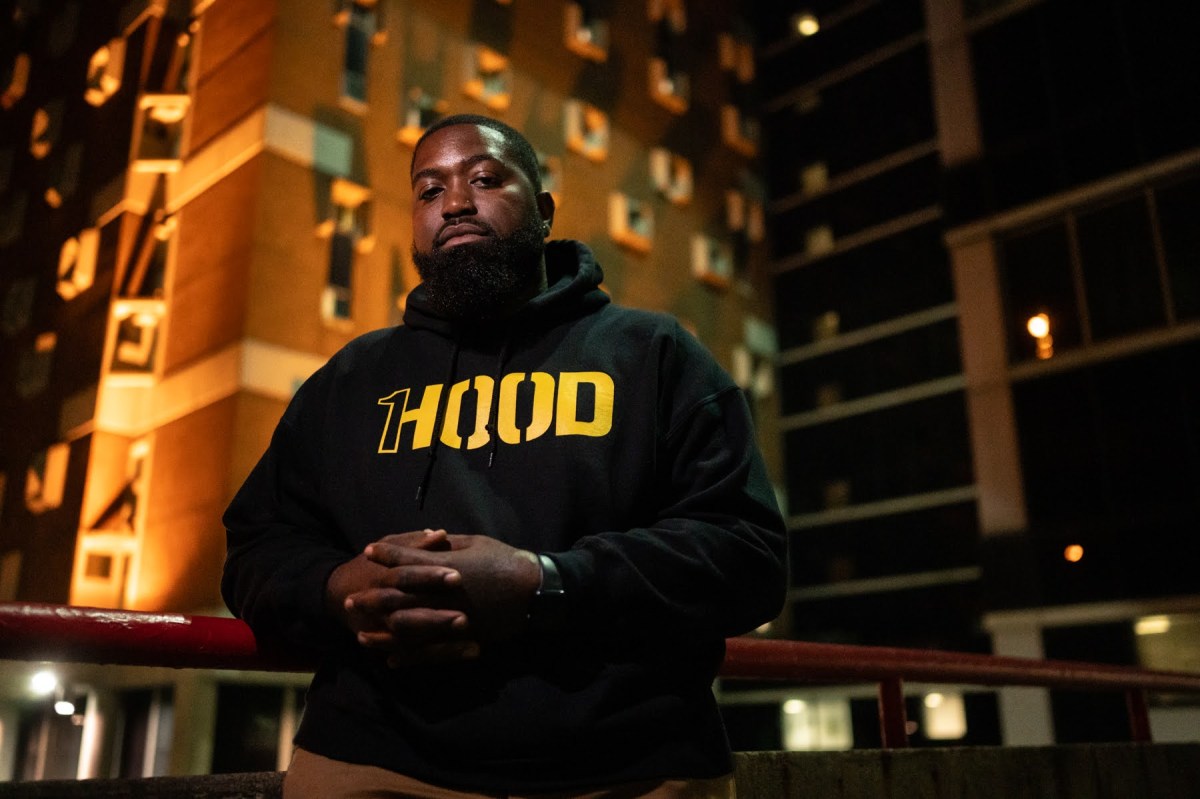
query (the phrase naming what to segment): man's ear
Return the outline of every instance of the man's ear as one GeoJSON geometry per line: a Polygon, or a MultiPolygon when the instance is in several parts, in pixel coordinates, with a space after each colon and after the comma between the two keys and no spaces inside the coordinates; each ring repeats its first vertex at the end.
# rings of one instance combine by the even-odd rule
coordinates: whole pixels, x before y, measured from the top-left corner
{"type": "Polygon", "coordinates": [[[552,226],[555,209],[555,202],[550,192],[543,191],[535,195],[539,213],[545,225],[546,235],[549,235],[550,226],[552,226]]]}

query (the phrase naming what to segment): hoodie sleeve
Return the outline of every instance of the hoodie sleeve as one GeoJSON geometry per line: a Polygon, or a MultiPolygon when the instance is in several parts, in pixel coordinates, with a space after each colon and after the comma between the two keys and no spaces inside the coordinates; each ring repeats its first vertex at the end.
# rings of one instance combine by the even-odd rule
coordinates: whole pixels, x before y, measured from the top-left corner
{"type": "Polygon", "coordinates": [[[320,389],[322,372],[318,372],[297,394],[275,430],[270,445],[233,500],[222,519],[227,531],[227,553],[221,587],[223,598],[233,614],[247,622],[261,643],[311,653],[321,652],[348,634],[324,610],[324,590],[328,577],[336,567],[354,556],[321,503],[320,466],[316,442],[320,434],[320,389]]]}
{"type": "Polygon", "coordinates": [[[755,438],[750,412],[741,391],[690,335],[677,328],[673,353],[665,366],[670,382],[660,400],[663,432],[658,442],[653,518],[643,527],[582,537],[568,552],[550,553],[560,567],[570,604],[570,626],[600,636],[731,636],[745,633],[778,616],[786,594],[786,530],[755,438]]]}

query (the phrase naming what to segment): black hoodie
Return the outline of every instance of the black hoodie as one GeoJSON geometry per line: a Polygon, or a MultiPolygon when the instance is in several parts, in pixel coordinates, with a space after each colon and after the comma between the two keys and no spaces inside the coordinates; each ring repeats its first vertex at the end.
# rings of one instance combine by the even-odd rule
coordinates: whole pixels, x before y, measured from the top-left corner
{"type": "Polygon", "coordinates": [[[531,792],[577,789],[655,778],[707,778],[731,771],[729,749],[710,688],[727,638],[774,618],[783,602],[785,534],[741,392],[697,341],[666,315],[615,307],[598,287],[603,275],[585,245],[562,240],[547,244],[548,289],[504,323],[469,328],[435,316],[420,286],[410,295],[403,326],[369,333],[349,343],[298,390],[266,451],[225,514],[229,548],[221,590],[231,610],[248,622],[261,642],[316,653],[322,664],[311,685],[297,744],[326,757],[380,766],[432,783],[462,789],[531,792]],[[381,654],[360,646],[323,611],[324,584],[332,570],[384,535],[428,528],[488,535],[556,560],[570,601],[567,630],[486,645],[477,661],[388,669],[381,654]]]}

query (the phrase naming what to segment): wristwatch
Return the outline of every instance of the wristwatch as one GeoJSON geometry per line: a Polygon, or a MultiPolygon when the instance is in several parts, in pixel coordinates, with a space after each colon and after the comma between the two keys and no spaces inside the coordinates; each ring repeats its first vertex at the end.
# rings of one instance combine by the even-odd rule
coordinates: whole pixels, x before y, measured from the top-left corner
{"type": "Polygon", "coordinates": [[[567,597],[557,563],[548,555],[539,553],[538,557],[541,569],[541,580],[538,588],[531,600],[527,617],[529,630],[544,633],[558,632],[565,629],[567,621],[567,597]]]}

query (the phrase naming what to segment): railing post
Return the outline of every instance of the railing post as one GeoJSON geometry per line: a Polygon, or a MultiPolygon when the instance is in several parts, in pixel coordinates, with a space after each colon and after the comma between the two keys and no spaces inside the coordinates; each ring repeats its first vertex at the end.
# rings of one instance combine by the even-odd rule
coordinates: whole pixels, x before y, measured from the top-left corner
{"type": "Polygon", "coordinates": [[[907,720],[903,690],[903,680],[897,676],[881,680],[879,684],[879,711],[882,748],[904,748],[908,746],[907,720]]]}
{"type": "Polygon", "coordinates": [[[1131,739],[1134,742],[1150,743],[1152,740],[1145,689],[1139,688],[1128,688],[1125,693],[1130,725],[1131,739]]]}

